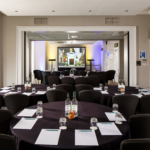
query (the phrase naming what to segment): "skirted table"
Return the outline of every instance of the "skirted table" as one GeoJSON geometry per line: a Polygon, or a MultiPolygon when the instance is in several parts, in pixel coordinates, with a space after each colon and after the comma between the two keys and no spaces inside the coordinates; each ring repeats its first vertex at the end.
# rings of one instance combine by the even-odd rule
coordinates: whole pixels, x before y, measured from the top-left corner
{"type": "MultiPolygon", "coordinates": [[[[44,103],[43,106],[43,118],[37,120],[37,121],[31,130],[27,130],[15,129],[12,128],[18,123],[18,121],[22,118],[17,116],[18,112],[11,121],[10,129],[11,128],[12,135],[14,135],[17,141],[18,149],[21,150],[52,150],[57,149],[57,150],[61,149],[66,150],[80,149],[103,150],[116,150],[120,145],[121,141],[130,138],[130,127],[128,122],[124,122],[120,125],[117,125],[118,128],[122,134],[123,135],[116,136],[110,135],[112,136],[102,136],[98,128],[96,131],[95,131],[99,145],[100,146],[75,146],[75,129],[89,129],[90,127],[90,121],[91,117],[96,117],[98,120],[98,122],[109,122],[105,114],[105,112],[111,112],[112,110],[111,108],[98,104],[91,103],[85,102],[79,102],[78,105],[78,112],[79,116],[76,118],[72,120],[67,119],[67,128],[66,130],[62,130],[59,139],[58,145],[48,145],[50,146],[42,145],[36,145],[34,144],[39,135],[41,131],[41,129],[59,129],[59,118],[64,117],[65,109],[65,102],[50,102],[48,103],[44,103]]],[[[38,106],[34,105],[36,106],[29,107],[31,108],[35,108],[38,106]]],[[[33,117],[35,118],[35,114],[33,117]]]]}

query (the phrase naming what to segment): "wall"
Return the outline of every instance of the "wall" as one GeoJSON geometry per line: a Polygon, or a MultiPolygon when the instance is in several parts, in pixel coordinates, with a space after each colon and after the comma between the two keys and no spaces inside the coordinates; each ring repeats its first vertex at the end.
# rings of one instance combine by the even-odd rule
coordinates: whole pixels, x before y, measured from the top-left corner
{"type": "MultiPolygon", "coordinates": [[[[2,40],[3,46],[2,44],[3,54],[2,53],[3,61],[3,86],[9,85],[13,83],[14,82],[15,84],[16,76],[16,30],[17,26],[34,26],[34,17],[8,17],[4,15],[2,15],[2,40]]],[[[137,26],[137,60],[139,56],[139,50],[142,49],[147,51],[147,62],[150,63],[149,46],[149,41],[148,43],[149,38],[150,20],[150,16],[148,15],[139,15],[135,16],[119,16],[120,24],[118,25],[123,26],[137,26]]],[[[105,26],[105,16],[82,16],[76,17],[78,16],[62,17],[56,17],[52,16],[54,17],[47,17],[48,19],[48,26],[105,26]]],[[[150,66],[139,66],[141,67],[137,67],[137,79],[138,84],[142,87],[146,87],[150,86],[149,84],[150,76],[149,72],[150,66]]]]}
{"type": "Polygon", "coordinates": [[[120,47],[119,45],[120,49],[120,76],[119,76],[122,80],[124,77],[124,40],[121,40],[119,41],[120,45],[119,43],[120,47]]]}
{"type": "Polygon", "coordinates": [[[128,85],[128,35],[124,36],[124,74],[125,84],[128,85]]]}
{"type": "Polygon", "coordinates": [[[2,86],[2,77],[3,75],[2,66],[3,68],[2,63],[3,63],[2,58],[2,15],[0,12],[0,89],[2,86]]]}

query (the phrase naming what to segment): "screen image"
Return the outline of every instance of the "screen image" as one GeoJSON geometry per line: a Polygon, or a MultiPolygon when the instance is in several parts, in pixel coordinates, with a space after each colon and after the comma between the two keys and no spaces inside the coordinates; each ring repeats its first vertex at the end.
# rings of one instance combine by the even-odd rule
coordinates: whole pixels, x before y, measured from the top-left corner
{"type": "Polygon", "coordinates": [[[85,53],[86,49],[85,47],[73,48],[58,47],[58,67],[61,68],[69,68],[73,67],[78,68],[85,68],[85,53]]]}

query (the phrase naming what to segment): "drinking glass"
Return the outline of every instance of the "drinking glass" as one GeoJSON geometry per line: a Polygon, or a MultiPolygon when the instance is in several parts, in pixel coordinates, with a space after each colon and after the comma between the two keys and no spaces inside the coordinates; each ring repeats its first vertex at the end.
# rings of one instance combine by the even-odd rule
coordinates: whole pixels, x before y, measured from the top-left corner
{"type": "Polygon", "coordinates": [[[142,93],[142,92],[140,88],[138,90],[139,95],[140,94],[142,93]]]}
{"type": "Polygon", "coordinates": [[[16,84],[12,83],[12,88],[10,89],[15,90],[15,85],[16,84]]]}
{"type": "Polygon", "coordinates": [[[18,87],[17,90],[18,93],[22,92],[21,91],[21,87],[18,87]]]}
{"type": "Polygon", "coordinates": [[[97,122],[98,122],[97,118],[92,117],[90,121],[90,125],[91,125],[90,129],[95,130],[97,129],[97,122]]]}
{"type": "Polygon", "coordinates": [[[48,85],[47,90],[50,90],[50,87],[48,85]]]}
{"type": "Polygon", "coordinates": [[[125,94],[125,88],[121,88],[121,94],[125,94]]]}
{"type": "Polygon", "coordinates": [[[102,90],[103,88],[103,84],[99,84],[100,89],[102,90]]]}
{"type": "Polygon", "coordinates": [[[59,123],[60,127],[58,128],[63,129],[67,129],[66,124],[67,121],[65,117],[61,117],[59,121],[59,123]]]}
{"type": "Polygon", "coordinates": [[[113,112],[118,112],[118,104],[113,104],[112,108],[113,107],[112,113],[113,112]]]}
{"type": "Polygon", "coordinates": [[[136,89],[139,89],[139,85],[137,83],[136,85],[136,89]]]}
{"type": "Polygon", "coordinates": [[[148,86],[147,88],[147,92],[150,93],[150,88],[148,86]]]}
{"type": "Polygon", "coordinates": [[[34,86],[32,89],[32,93],[36,93],[36,88],[34,86]]]}
{"type": "Polygon", "coordinates": [[[38,101],[37,103],[37,107],[42,107],[43,102],[42,101],[38,101]]]}
{"type": "Polygon", "coordinates": [[[104,86],[104,91],[108,92],[106,91],[108,91],[108,86],[104,86]]]}
{"type": "Polygon", "coordinates": [[[43,118],[43,108],[42,107],[38,107],[36,113],[36,118],[43,118]]]}
{"type": "Polygon", "coordinates": [[[55,89],[56,88],[56,84],[53,84],[53,88],[55,89]]]}
{"type": "Polygon", "coordinates": [[[115,116],[115,123],[118,124],[122,124],[122,114],[119,112],[117,112],[115,116]]]}

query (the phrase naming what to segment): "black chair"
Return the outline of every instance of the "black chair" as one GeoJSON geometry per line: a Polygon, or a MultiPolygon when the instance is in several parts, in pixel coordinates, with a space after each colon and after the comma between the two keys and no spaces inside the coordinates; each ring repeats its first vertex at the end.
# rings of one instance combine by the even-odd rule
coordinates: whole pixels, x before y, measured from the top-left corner
{"type": "Polygon", "coordinates": [[[43,80],[44,85],[46,83],[45,78],[46,75],[50,75],[52,73],[44,71],[42,72],[43,80]]]}
{"type": "Polygon", "coordinates": [[[115,70],[108,70],[110,71],[106,71],[106,83],[108,83],[108,80],[113,80],[115,75],[115,70]]]}
{"type": "Polygon", "coordinates": [[[68,94],[69,92],[70,98],[71,100],[73,97],[73,86],[68,84],[60,84],[56,86],[56,89],[58,89],[66,91],[68,94]]]}
{"type": "Polygon", "coordinates": [[[76,85],[81,84],[88,84],[88,82],[86,78],[84,77],[77,77],[79,78],[75,78],[75,83],[76,85]]]}
{"type": "Polygon", "coordinates": [[[94,74],[97,74],[97,72],[92,72],[91,70],[88,74],[88,76],[90,76],[94,74]]]}
{"type": "Polygon", "coordinates": [[[43,82],[43,78],[42,73],[44,71],[38,70],[34,70],[34,74],[36,79],[41,80],[41,84],[43,82]]]}
{"type": "Polygon", "coordinates": [[[101,84],[105,85],[106,79],[106,72],[104,72],[100,71],[102,72],[98,72],[96,73],[102,76],[102,79],[103,83],[101,84]]]}
{"type": "Polygon", "coordinates": [[[67,92],[64,90],[57,89],[55,90],[48,90],[46,93],[47,98],[49,102],[61,101],[65,101],[67,98],[67,92]]]}
{"type": "Polygon", "coordinates": [[[74,75],[78,75],[78,71],[76,70],[74,74],[74,75]]]}
{"type": "Polygon", "coordinates": [[[83,71],[79,71],[78,74],[78,75],[82,76],[86,76],[87,73],[83,71]]]}
{"type": "Polygon", "coordinates": [[[98,77],[94,76],[89,76],[85,79],[87,79],[89,85],[92,85],[94,87],[99,86],[99,84],[98,77]]]}
{"type": "Polygon", "coordinates": [[[62,71],[61,74],[65,76],[69,76],[69,71],[62,71]]]}
{"type": "Polygon", "coordinates": [[[18,112],[27,107],[28,107],[29,103],[29,96],[28,96],[21,94],[7,94],[9,95],[5,95],[4,98],[4,99],[6,106],[8,109],[9,110],[11,111],[14,116],[17,112],[18,112]]]}
{"type": "Polygon", "coordinates": [[[126,95],[119,95],[113,96],[113,100],[112,98],[113,103],[114,103],[118,104],[119,108],[118,106],[119,113],[120,112],[126,117],[127,121],[131,115],[134,115],[139,101],[139,98],[137,96],[125,94],[126,95]]]}
{"type": "Polygon", "coordinates": [[[150,113],[150,95],[145,95],[143,96],[142,96],[140,100],[141,108],[142,113],[150,113]]]}
{"type": "Polygon", "coordinates": [[[80,85],[75,85],[76,95],[77,100],[79,100],[80,102],[79,93],[80,91],[87,90],[93,90],[93,87],[91,85],[83,84],[78,84],[80,85]]]}
{"type": "Polygon", "coordinates": [[[45,81],[45,85],[49,85],[48,78],[49,77],[54,75],[50,74],[49,75],[45,75],[44,77],[45,81]]]}
{"type": "Polygon", "coordinates": [[[1,109],[3,102],[3,98],[0,94],[0,109],[1,109]]]}
{"type": "Polygon", "coordinates": [[[104,86],[105,80],[104,81],[102,75],[98,74],[94,74],[89,77],[97,77],[98,79],[98,83],[102,83],[104,86]]]}
{"type": "Polygon", "coordinates": [[[10,124],[10,122],[12,118],[12,113],[8,110],[0,110],[0,134],[9,134],[10,124]]]}
{"type": "Polygon", "coordinates": [[[56,76],[60,76],[60,72],[56,71],[55,71],[51,73],[53,74],[51,75],[56,76]]]}
{"type": "Polygon", "coordinates": [[[51,85],[55,84],[57,84],[55,85],[60,84],[60,78],[57,76],[49,76],[48,79],[48,83],[51,87],[51,85]]]}
{"type": "Polygon", "coordinates": [[[16,139],[12,136],[7,135],[3,134],[0,134],[0,149],[3,150],[17,150],[16,141],[16,139]]]}
{"type": "Polygon", "coordinates": [[[120,150],[149,150],[150,148],[150,139],[130,139],[128,140],[122,141],[121,143],[120,150]]]}
{"type": "Polygon", "coordinates": [[[62,84],[68,84],[74,86],[74,78],[70,77],[65,77],[61,79],[62,84]]]}
{"type": "Polygon", "coordinates": [[[130,127],[131,131],[131,138],[150,138],[150,114],[141,114],[137,115],[134,115],[129,118],[130,127]]]}
{"type": "Polygon", "coordinates": [[[80,101],[84,101],[89,102],[100,104],[101,102],[101,92],[92,90],[82,90],[84,91],[80,91],[79,94],[80,101]]]}

